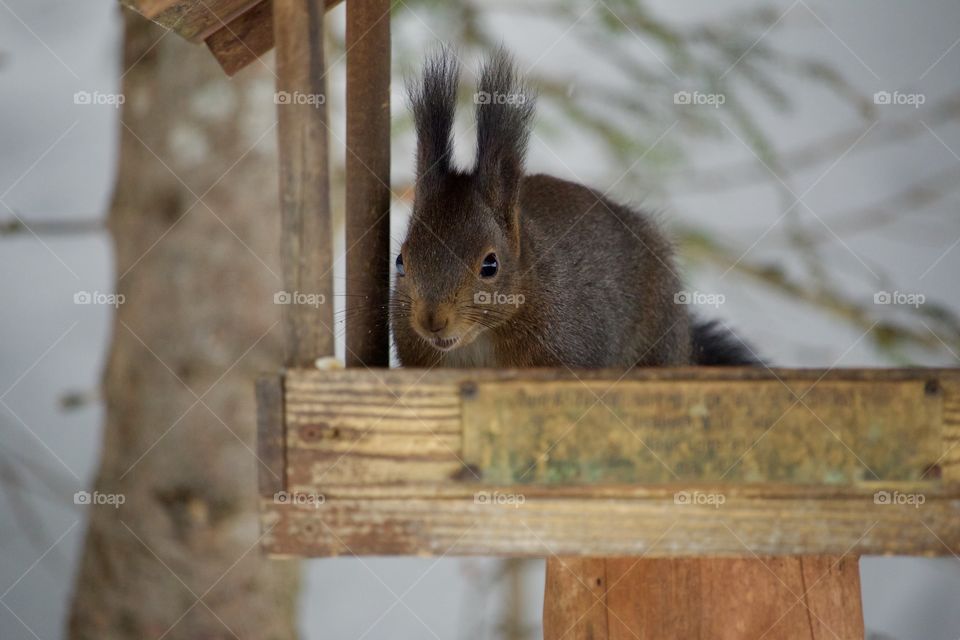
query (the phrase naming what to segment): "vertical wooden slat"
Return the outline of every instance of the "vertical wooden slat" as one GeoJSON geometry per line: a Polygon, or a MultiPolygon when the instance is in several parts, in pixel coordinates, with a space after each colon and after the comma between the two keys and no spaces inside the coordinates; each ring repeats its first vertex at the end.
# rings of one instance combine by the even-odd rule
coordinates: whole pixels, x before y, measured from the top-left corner
{"type": "Polygon", "coordinates": [[[260,496],[271,499],[275,494],[286,489],[286,465],[283,384],[282,378],[275,376],[262,376],[256,383],[258,456],[258,483],[260,496]]]}
{"type": "Polygon", "coordinates": [[[346,287],[348,308],[361,307],[363,311],[347,314],[349,320],[346,325],[346,365],[353,366],[387,367],[389,363],[387,309],[388,297],[390,234],[389,208],[390,204],[390,2],[386,0],[354,0],[347,3],[346,48],[347,52],[346,103],[347,109],[346,152],[346,287]]]}
{"type": "Polygon", "coordinates": [[[329,192],[325,71],[323,48],[323,22],[325,6],[323,0],[291,0],[274,3],[274,31],[277,51],[276,56],[279,154],[282,228],[281,245],[285,297],[286,366],[312,367],[317,358],[334,355],[333,317],[333,244],[329,192]],[[305,303],[298,303],[296,295],[312,297],[299,299],[305,303]]]}

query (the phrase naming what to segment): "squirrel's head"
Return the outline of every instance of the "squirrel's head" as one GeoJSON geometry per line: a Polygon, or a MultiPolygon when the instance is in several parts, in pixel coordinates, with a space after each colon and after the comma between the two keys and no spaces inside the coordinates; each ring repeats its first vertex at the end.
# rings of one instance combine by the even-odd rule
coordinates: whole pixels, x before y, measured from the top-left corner
{"type": "Polygon", "coordinates": [[[524,248],[521,235],[519,196],[530,126],[534,111],[534,99],[522,85],[506,52],[496,51],[481,69],[478,89],[473,98],[476,105],[477,150],[475,168],[469,173],[458,170],[452,163],[452,136],[459,72],[454,56],[446,49],[426,61],[421,79],[409,88],[417,139],[417,176],[412,217],[405,241],[396,260],[397,273],[394,305],[394,327],[406,322],[419,337],[442,352],[468,344],[484,331],[507,321],[523,304],[521,254],[524,248]]]}

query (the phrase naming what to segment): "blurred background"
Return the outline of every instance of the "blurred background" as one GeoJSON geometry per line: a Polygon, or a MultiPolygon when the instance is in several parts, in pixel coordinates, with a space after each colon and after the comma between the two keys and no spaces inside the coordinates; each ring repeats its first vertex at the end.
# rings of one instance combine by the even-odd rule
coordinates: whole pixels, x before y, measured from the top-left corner
{"type": "MultiPolygon", "coordinates": [[[[273,55],[227,79],[205,49],[182,41],[111,1],[0,0],[0,441],[0,639],[91,637],[90,629],[110,628],[102,637],[539,638],[543,562],[448,558],[378,558],[264,562],[256,549],[252,378],[281,362],[280,312],[267,294],[279,288],[273,55]],[[121,507],[82,504],[95,482],[125,497],[121,507]]],[[[541,97],[528,168],[579,181],[654,213],[675,238],[697,313],[718,317],[745,336],[768,361],[782,366],[957,366],[960,359],[960,154],[960,5],[950,1],[756,1],[433,2],[406,0],[393,5],[393,238],[398,247],[408,212],[414,145],[401,85],[436,41],[454,42],[465,65],[462,109],[457,125],[457,156],[467,165],[473,151],[470,87],[480,54],[501,42],[513,51],[541,97]]],[[[865,618],[871,637],[934,640],[960,637],[960,558],[864,558],[861,563],[865,618]]],[[[334,207],[342,234],[344,8],[328,12],[329,115],[334,207]]]]}

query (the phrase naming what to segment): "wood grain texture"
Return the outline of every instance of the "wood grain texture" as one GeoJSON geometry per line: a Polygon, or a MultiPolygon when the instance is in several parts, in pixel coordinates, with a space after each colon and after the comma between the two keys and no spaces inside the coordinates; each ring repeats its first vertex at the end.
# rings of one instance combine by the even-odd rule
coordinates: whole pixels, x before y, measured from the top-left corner
{"type": "Polygon", "coordinates": [[[608,610],[605,604],[608,587],[606,572],[607,561],[603,558],[587,558],[569,557],[558,561],[551,559],[546,566],[543,619],[543,636],[545,640],[564,638],[588,638],[596,640],[605,640],[609,637],[608,610]]]}
{"type": "Polygon", "coordinates": [[[273,18],[273,0],[268,0],[257,4],[224,26],[212,33],[205,39],[205,43],[226,74],[231,76],[263,56],[274,47],[273,18]]]}
{"type": "Polygon", "coordinates": [[[728,556],[828,554],[873,554],[944,555],[960,551],[960,509],[956,492],[926,491],[923,506],[876,504],[871,490],[825,493],[768,485],[738,489],[710,487],[606,487],[598,494],[568,493],[556,487],[414,487],[399,489],[386,485],[375,487],[325,487],[318,491],[326,500],[316,508],[264,502],[265,549],[274,554],[314,556],[363,555],[496,555],[540,557],[555,555],[675,557],[713,555],[728,556]],[[676,491],[724,492],[724,503],[719,508],[675,502],[676,491]]]}
{"type": "Polygon", "coordinates": [[[544,618],[544,640],[565,638],[626,639],[633,638],[731,640],[768,637],[788,640],[863,639],[864,632],[857,558],[849,557],[805,556],[799,557],[702,558],[662,559],[618,557],[604,558],[550,558],[547,567],[544,618]]]}
{"type": "Polygon", "coordinates": [[[346,46],[346,151],[345,171],[346,193],[345,207],[347,296],[350,307],[363,307],[365,312],[349,314],[346,324],[346,366],[389,367],[389,339],[388,316],[390,265],[390,91],[391,67],[390,36],[390,0],[353,0],[347,3],[346,46]]]}
{"type": "MultiPolygon", "coordinates": [[[[341,382],[331,381],[314,386],[312,377],[288,376],[286,420],[289,462],[288,471],[291,487],[305,489],[321,485],[364,483],[444,481],[463,469],[459,453],[461,446],[460,400],[457,385],[417,382],[414,377],[392,384],[385,384],[365,370],[361,376],[349,376],[341,382]]],[[[384,372],[393,381],[394,376],[384,372]]]]}
{"type": "Polygon", "coordinates": [[[220,29],[262,0],[120,0],[123,4],[163,27],[173,30],[182,37],[195,42],[202,41],[214,32],[220,29]]]}
{"type": "Polygon", "coordinates": [[[325,73],[323,35],[324,3],[320,0],[274,3],[274,29],[277,46],[276,60],[280,190],[282,228],[281,243],[284,289],[282,293],[286,342],[286,365],[311,367],[319,357],[334,356],[333,316],[333,249],[329,186],[325,73]]]}
{"type": "MultiPolygon", "coordinates": [[[[206,37],[205,42],[209,50],[219,63],[227,75],[232,76],[244,68],[257,61],[274,48],[273,4],[272,0],[262,0],[206,37]]],[[[325,6],[328,11],[343,0],[325,0],[325,6]]]]}

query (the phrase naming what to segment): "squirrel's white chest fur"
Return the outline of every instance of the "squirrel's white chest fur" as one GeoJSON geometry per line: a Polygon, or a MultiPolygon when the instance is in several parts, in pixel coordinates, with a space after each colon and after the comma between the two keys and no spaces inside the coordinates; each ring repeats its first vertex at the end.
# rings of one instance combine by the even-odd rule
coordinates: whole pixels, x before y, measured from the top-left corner
{"type": "Polygon", "coordinates": [[[457,368],[487,368],[496,366],[495,358],[496,358],[492,339],[485,330],[473,340],[470,344],[453,350],[445,354],[441,363],[442,367],[457,368]]]}

